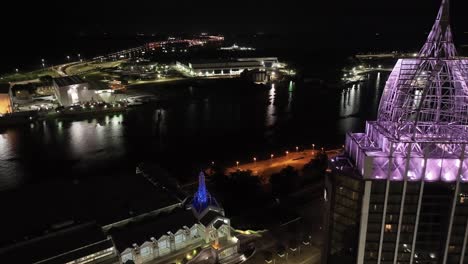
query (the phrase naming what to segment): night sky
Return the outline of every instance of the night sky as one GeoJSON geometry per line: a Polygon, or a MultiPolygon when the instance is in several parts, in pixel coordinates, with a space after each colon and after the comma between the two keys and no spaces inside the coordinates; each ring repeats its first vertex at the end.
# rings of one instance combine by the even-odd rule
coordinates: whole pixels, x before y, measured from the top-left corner
{"type": "MultiPolygon", "coordinates": [[[[397,42],[401,41],[411,46],[419,47],[430,29],[436,15],[440,0],[354,0],[340,1],[336,0],[282,1],[248,0],[224,1],[152,0],[113,1],[85,0],[81,1],[14,1],[9,8],[4,8],[1,17],[3,40],[2,56],[5,63],[11,63],[13,56],[45,56],[37,53],[49,53],[52,47],[61,50],[64,46],[76,44],[73,40],[101,36],[105,33],[111,36],[133,36],[137,33],[154,34],[192,32],[247,33],[264,32],[283,35],[299,35],[310,42],[310,48],[319,47],[336,47],[342,45],[357,47],[367,44],[378,34],[391,42],[396,39],[395,44],[387,43],[398,48],[397,42]]],[[[452,0],[452,22],[457,44],[468,44],[468,20],[466,16],[468,0],[452,0]]]]}
{"type": "MultiPolygon", "coordinates": [[[[134,0],[94,1],[85,0],[81,1],[27,1],[16,1],[11,8],[20,12],[9,13],[3,10],[4,19],[17,21],[13,25],[9,23],[16,30],[35,33],[37,29],[59,32],[63,30],[71,33],[108,31],[119,32],[146,31],[150,32],[201,29],[226,31],[279,31],[290,30],[304,32],[316,32],[339,29],[345,27],[368,27],[359,31],[372,31],[379,29],[384,32],[392,32],[398,30],[411,30],[412,26],[425,26],[433,20],[441,0],[369,0],[339,1],[335,0],[305,1],[292,0],[288,1],[243,0],[229,1],[201,1],[185,0],[151,1],[134,0]]],[[[457,27],[468,31],[468,21],[464,20],[468,3],[464,0],[452,0],[452,16],[457,27]]]]}

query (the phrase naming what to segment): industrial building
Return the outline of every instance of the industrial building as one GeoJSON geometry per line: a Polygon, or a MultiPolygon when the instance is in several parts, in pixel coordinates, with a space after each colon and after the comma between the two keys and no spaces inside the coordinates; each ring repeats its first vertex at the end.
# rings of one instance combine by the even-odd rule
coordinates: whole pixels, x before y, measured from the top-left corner
{"type": "Polygon", "coordinates": [[[468,220],[468,110],[468,60],[457,57],[449,21],[449,0],[443,0],[437,19],[427,41],[417,56],[398,60],[386,84],[380,103],[377,121],[367,121],[365,133],[349,133],[346,139],[345,154],[330,160],[331,170],[326,186],[326,208],[329,218],[326,222],[327,241],[324,248],[324,263],[335,263],[410,264],[414,263],[437,264],[467,264],[468,220]]]}
{"type": "Polygon", "coordinates": [[[246,70],[271,70],[279,64],[277,57],[256,57],[254,58],[240,58],[224,60],[199,61],[187,62],[176,62],[176,68],[183,73],[187,75],[194,76],[237,76],[246,70]]]}
{"type": "Polygon", "coordinates": [[[104,99],[108,99],[109,95],[113,93],[112,89],[107,89],[101,90],[94,87],[90,86],[90,84],[80,77],[75,75],[76,76],[69,76],[54,78],[53,81],[53,85],[55,90],[55,94],[58,101],[61,105],[66,107],[92,101],[107,101],[104,99]]]}

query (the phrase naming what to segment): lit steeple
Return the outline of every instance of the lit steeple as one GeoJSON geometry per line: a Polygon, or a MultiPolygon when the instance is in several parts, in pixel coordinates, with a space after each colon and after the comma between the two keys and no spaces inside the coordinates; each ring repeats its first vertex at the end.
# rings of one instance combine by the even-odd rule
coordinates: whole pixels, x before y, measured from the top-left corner
{"type": "Polygon", "coordinates": [[[200,212],[202,211],[210,204],[211,200],[211,196],[207,190],[206,187],[205,180],[205,176],[203,172],[200,172],[199,177],[199,183],[197,192],[194,194],[194,198],[193,199],[192,204],[197,211],[200,212]]]}

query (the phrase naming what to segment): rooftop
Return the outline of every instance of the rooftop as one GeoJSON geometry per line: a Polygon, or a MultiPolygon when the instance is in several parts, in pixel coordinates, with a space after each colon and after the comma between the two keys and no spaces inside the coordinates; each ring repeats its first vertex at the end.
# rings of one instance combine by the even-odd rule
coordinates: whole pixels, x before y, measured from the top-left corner
{"type": "Polygon", "coordinates": [[[53,81],[56,85],[60,87],[87,83],[85,80],[80,77],[76,75],[71,75],[73,76],[58,77],[53,79],[53,81]]]}
{"type": "Polygon", "coordinates": [[[415,58],[398,60],[386,83],[380,103],[377,121],[367,122],[365,133],[349,134],[346,139],[346,151],[355,163],[357,169],[364,179],[386,179],[398,181],[402,180],[436,182],[434,181],[452,182],[457,181],[468,182],[468,160],[464,158],[468,153],[468,60],[458,57],[453,41],[449,20],[449,0],[442,0],[441,6],[432,30],[419,54],[415,58]]]}
{"type": "Polygon", "coordinates": [[[179,229],[183,229],[184,226],[191,227],[198,222],[191,211],[182,206],[180,206],[170,211],[161,213],[157,215],[153,215],[136,221],[132,221],[125,225],[120,227],[110,229],[109,233],[112,237],[115,243],[117,249],[120,253],[127,248],[131,248],[134,243],[140,245],[147,241],[151,241],[151,237],[158,239],[169,232],[176,233],[179,229]]]}
{"type": "MultiPolygon", "coordinates": [[[[368,122],[365,133],[348,134],[346,140],[346,151],[356,168],[364,179],[372,179],[376,180],[385,179],[400,181],[405,178],[411,181],[417,181],[422,180],[430,182],[438,181],[453,182],[459,178],[462,182],[468,182],[468,159],[462,159],[468,152],[468,139],[466,135],[467,127],[450,125],[444,126],[437,125],[427,126],[425,130],[415,129],[419,132],[415,135],[405,133],[406,128],[410,131],[414,129],[411,124],[407,124],[408,128],[403,127],[401,135],[397,138],[378,122],[368,122]]],[[[341,166],[336,166],[338,170],[342,170],[341,166]]]]}
{"type": "Polygon", "coordinates": [[[378,116],[378,122],[392,122],[396,124],[394,128],[396,133],[409,122],[413,123],[409,136],[418,134],[419,125],[428,123],[444,125],[468,125],[468,60],[458,57],[453,40],[449,19],[449,0],[442,0],[438,15],[431,31],[423,47],[417,56],[411,59],[400,59],[396,64],[387,82],[381,99],[378,116]]]}
{"type": "Polygon", "coordinates": [[[48,264],[57,263],[65,263],[96,252],[106,249],[111,248],[113,245],[111,241],[107,239],[100,227],[93,223],[89,223],[72,227],[51,233],[41,237],[0,249],[0,259],[6,263],[15,263],[20,264],[33,263],[41,261],[48,264]]]}
{"type": "Polygon", "coordinates": [[[2,216],[0,223],[0,245],[24,240],[25,237],[30,238],[39,237],[53,229],[52,224],[68,221],[79,223],[90,221],[96,221],[98,225],[103,226],[130,219],[136,216],[164,208],[178,205],[180,201],[169,192],[160,187],[156,187],[141,175],[125,175],[116,176],[106,175],[81,179],[78,183],[70,181],[59,181],[55,183],[46,182],[36,186],[15,191],[2,193],[0,199],[15,201],[14,203],[5,203],[2,208],[10,213],[2,216]],[[31,215],[35,216],[31,222],[31,215]],[[34,197],[33,199],[25,197],[34,197]]]}

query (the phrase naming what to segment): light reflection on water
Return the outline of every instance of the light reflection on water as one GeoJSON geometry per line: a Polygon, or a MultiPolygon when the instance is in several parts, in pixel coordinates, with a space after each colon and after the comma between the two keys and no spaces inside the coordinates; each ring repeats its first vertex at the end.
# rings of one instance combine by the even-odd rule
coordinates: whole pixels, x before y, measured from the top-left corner
{"type": "Polygon", "coordinates": [[[103,152],[107,152],[109,149],[113,151],[110,154],[117,155],[121,152],[122,142],[122,128],[123,115],[119,114],[111,117],[107,116],[104,120],[100,121],[93,119],[89,121],[72,122],[66,131],[70,146],[70,151],[72,154],[72,158],[81,159],[100,159],[104,155],[95,155],[103,152]]]}
{"type": "Polygon", "coordinates": [[[287,109],[287,113],[290,113],[291,111],[292,103],[293,99],[294,83],[295,82],[291,81],[289,82],[288,93],[288,100],[287,109]]]}
{"type": "Polygon", "coordinates": [[[266,121],[265,123],[267,128],[271,127],[275,124],[276,120],[275,111],[276,110],[275,103],[275,98],[276,94],[275,85],[276,84],[272,83],[268,94],[269,102],[268,106],[267,107],[267,112],[266,121]]]}
{"type": "MultiPolygon", "coordinates": [[[[377,75],[374,87],[375,87],[375,88],[380,90],[381,88],[381,73],[379,72],[378,71],[377,75]]],[[[374,96],[374,105],[378,105],[379,103],[380,96],[374,96]]]]}
{"type": "Polygon", "coordinates": [[[15,140],[13,137],[15,136],[15,134],[11,134],[7,132],[8,133],[1,134],[0,137],[0,160],[4,160],[9,159],[14,156],[14,153],[12,149],[14,144],[13,144],[15,140]]]}
{"type": "Polygon", "coordinates": [[[0,135],[0,191],[3,189],[12,188],[16,186],[21,182],[23,177],[23,173],[21,167],[19,163],[15,162],[16,157],[17,135],[14,133],[12,133],[7,130],[6,132],[0,135]]]}
{"type": "Polygon", "coordinates": [[[186,114],[187,120],[185,124],[185,128],[187,132],[194,132],[196,127],[197,127],[197,115],[198,115],[197,111],[197,107],[198,105],[196,101],[190,101],[186,109],[186,114]]]}
{"type": "Polygon", "coordinates": [[[368,75],[367,81],[360,83],[351,85],[342,91],[340,98],[339,111],[338,131],[343,134],[350,132],[363,132],[366,119],[367,120],[375,120],[381,94],[383,90],[385,83],[380,80],[387,78],[388,74],[379,72],[377,73],[368,75]]]}
{"type": "Polygon", "coordinates": [[[163,149],[167,147],[167,145],[166,140],[168,131],[167,118],[167,111],[164,109],[159,109],[155,111],[157,135],[159,139],[159,145],[161,149],[163,149]]]}

